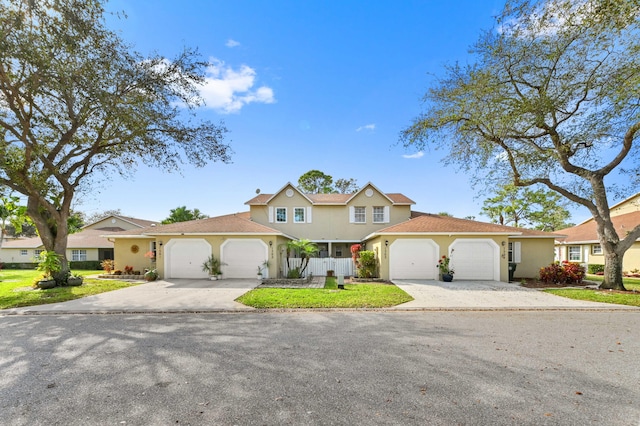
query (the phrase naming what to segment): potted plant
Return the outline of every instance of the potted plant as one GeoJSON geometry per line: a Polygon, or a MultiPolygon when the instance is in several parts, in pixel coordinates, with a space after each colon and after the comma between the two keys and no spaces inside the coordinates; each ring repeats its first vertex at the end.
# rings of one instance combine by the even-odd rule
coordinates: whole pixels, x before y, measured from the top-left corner
{"type": "Polygon", "coordinates": [[[144,275],[145,280],[148,281],[155,281],[158,277],[158,273],[156,269],[147,269],[144,275]]]}
{"type": "Polygon", "coordinates": [[[83,281],[83,277],[77,274],[71,274],[67,279],[67,285],[70,286],[78,286],[82,285],[83,281]]]}
{"type": "Polygon", "coordinates": [[[40,253],[38,260],[38,265],[36,269],[44,273],[41,279],[36,282],[37,286],[42,289],[48,289],[56,286],[56,282],[54,278],[54,274],[61,271],[62,267],[60,256],[54,251],[44,251],[40,253]]]}
{"type": "Polygon", "coordinates": [[[439,270],[443,281],[446,282],[452,282],[453,278],[454,271],[452,267],[450,267],[450,256],[443,255],[436,266],[439,270]]]}
{"type": "Polygon", "coordinates": [[[263,272],[263,270],[269,267],[269,263],[268,260],[265,260],[261,265],[257,267],[257,278],[260,282],[262,280],[263,272]]]}
{"type": "Polygon", "coordinates": [[[261,282],[262,280],[262,270],[261,266],[258,266],[257,271],[257,280],[261,282]]]}
{"type": "Polygon", "coordinates": [[[216,258],[212,253],[202,264],[202,270],[208,273],[211,280],[221,279],[222,274],[220,270],[220,266],[221,264],[220,260],[216,258]]]}

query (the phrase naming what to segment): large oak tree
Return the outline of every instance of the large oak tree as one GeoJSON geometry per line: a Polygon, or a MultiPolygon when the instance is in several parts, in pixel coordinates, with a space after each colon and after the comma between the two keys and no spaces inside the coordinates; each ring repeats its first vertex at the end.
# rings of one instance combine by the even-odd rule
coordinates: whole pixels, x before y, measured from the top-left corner
{"type": "Polygon", "coordinates": [[[517,186],[543,185],[572,201],[588,208],[596,223],[599,239],[605,255],[605,272],[603,288],[622,289],[622,261],[624,254],[640,236],[640,225],[620,236],[614,227],[609,210],[610,197],[637,191],[640,173],[640,153],[637,136],[640,126],[640,0],[555,0],[536,2],[516,0],[507,2],[504,10],[497,18],[496,28],[483,34],[472,51],[472,63],[466,65],[450,64],[425,95],[425,111],[401,134],[404,145],[434,145],[450,149],[446,160],[476,172],[476,180],[492,185],[509,181],[517,186]],[[607,178],[618,173],[626,175],[626,188],[612,186],[607,178]]]}
{"type": "Polygon", "coordinates": [[[197,118],[195,109],[203,103],[198,94],[198,85],[203,82],[205,65],[194,50],[186,49],[172,60],[159,55],[145,57],[134,51],[117,34],[106,27],[101,0],[0,0],[0,184],[27,196],[27,211],[37,228],[45,249],[60,254],[63,260],[63,268],[58,279],[69,270],[65,256],[68,231],[67,223],[75,193],[88,188],[92,175],[107,173],[128,173],[140,162],[163,170],[176,170],[184,161],[201,167],[209,161],[229,161],[229,146],[223,143],[226,128],[197,118]]]}

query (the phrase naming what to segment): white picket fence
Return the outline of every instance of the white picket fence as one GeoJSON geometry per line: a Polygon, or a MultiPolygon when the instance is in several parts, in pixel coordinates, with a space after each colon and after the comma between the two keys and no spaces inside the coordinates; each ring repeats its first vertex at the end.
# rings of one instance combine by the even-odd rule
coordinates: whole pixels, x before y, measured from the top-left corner
{"type": "MultiPolygon", "coordinates": [[[[339,275],[350,276],[354,276],[354,269],[353,260],[350,258],[328,258],[313,258],[309,259],[309,263],[305,270],[305,276],[310,273],[314,276],[326,276],[328,270],[333,270],[335,276],[339,275]]],[[[302,260],[301,258],[289,258],[289,264],[291,268],[300,267],[302,260]]],[[[288,271],[286,261],[286,259],[283,259],[283,263],[281,267],[282,275],[286,278],[288,271]]]]}

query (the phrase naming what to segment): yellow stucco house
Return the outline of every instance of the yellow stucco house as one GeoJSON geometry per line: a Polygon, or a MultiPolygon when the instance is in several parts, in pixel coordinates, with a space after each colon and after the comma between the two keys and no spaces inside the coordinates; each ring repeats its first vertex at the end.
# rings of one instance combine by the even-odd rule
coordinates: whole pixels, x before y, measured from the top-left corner
{"type": "MultiPolygon", "coordinates": [[[[563,261],[577,262],[587,265],[604,265],[604,258],[602,249],[597,235],[596,224],[593,217],[573,227],[557,231],[557,233],[565,235],[565,237],[556,239],[556,260],[563,261]]],[[[612,220],[620,238],[624,238],[625,232],[634,228],[640,224],[640,192],[611,207],[610,212],[612,220]]],[[[623,261],[623,271],[628,272],[640,269],[640,240],[636,240],[634,244],[625,254],[623,261]]]]}
{"type": "MultiPolygon", "coordinates": [[[[149,226],[157,222],[123,216],[112,215],[85,226],[80,232],[69,235],[67,245],[67,259],[72,262],[72,268],[74,262],[99,261],[114,258],[113,242],[104,237],[108,234],[131,229],[141,229],[149,226]]],[[[38,237],[5,241],[0,252],[0,260],[6,265],[18,268],[23,267],[32,268],[39,255],[44,249],[42,242],[38,237]]]]}
{"type": "Polygon", "coordinates": [[[227,278],[254,278],[259,267],[266,277],[286,276],[286,254],[283,247],[290,239],[307,239],[319,245],[319,256],[309,266],[309,271],[315,275],[326,275],[328,271],[346,275],[353,275],[350,247],[356,243],[375,252],[378,263],[378,275],[384,279],[438,279],[437,261],[442,255],[451,255],[456,279],[508,281],[510,262],[517,265],[515,277],[536,277],[540,268],[553,262],[555,234],[416,212],[412,210],[413,201],[401,193],[384,193],[370,182],[354,194],[304,194],[294,184],[288,183],[273,194],[259,194],[247,201],[250,211],[200,220],[128,230],[109,236],[114,242],[116,269],[124,269],[127,265],[139,270],[154,267],[163,278],[205,278],[208,274],[201,269],[205,259],[212,254],[222,262],[223,276],[227,278]]]}

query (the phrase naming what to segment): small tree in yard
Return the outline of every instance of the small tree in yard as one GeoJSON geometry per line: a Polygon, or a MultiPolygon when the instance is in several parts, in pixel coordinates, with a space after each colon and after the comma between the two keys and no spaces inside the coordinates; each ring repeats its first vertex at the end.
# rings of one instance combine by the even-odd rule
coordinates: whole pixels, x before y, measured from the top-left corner
{"type": "Polygon", "coordinates": [[[518,187],[542,185],[589,210],[594,219],[605,259],[603,288],[623,289],[622,264],[624,254],[640,236],[640,225],[619,235],[612,223],[609,204],[611,194],[621,196],[636,192],[640,181],[640,149],[637,138],[640,127],[640,105],[638,94],[640,81],[640,0],[550,0],[544,1],[510,0],[497,18],[497,29],[484,33],[474,47],[475,64],[449,66],[425,96],[426,110],[401,134],[405,145],[446,147],[449,151],[446,162],[460,164],[464,169],[476,171],[475,181],[491,186],[508,181],[518,187]],[[624,187],[612,186],[609,181],[614,172],[623,176],[624,187]]]}
{"type": "Polygon", "coordinates": [[[204,81],[205,64],[193,50],[186,50],[172,60],[157,55],[144,57],[134,51],[114,32],[106,28],[102,0],[0,0],[0,184],[27,196],[27,214],[33,220],[45,249],[61,256],[62,268],[56,275],[65,276],[69,270],[66,255],[69,218],[74,197],[78,191],[88,190],[91,177],[98,173],[111,172],[130,173],[139,161],[162,170],[175,170],[186,161],[196,166],[203,166],[209,161],[229,161],[228,146],[222,143],[226,128],[196,119],[195,110],[202,103],[197,86],[204,81]]]}

